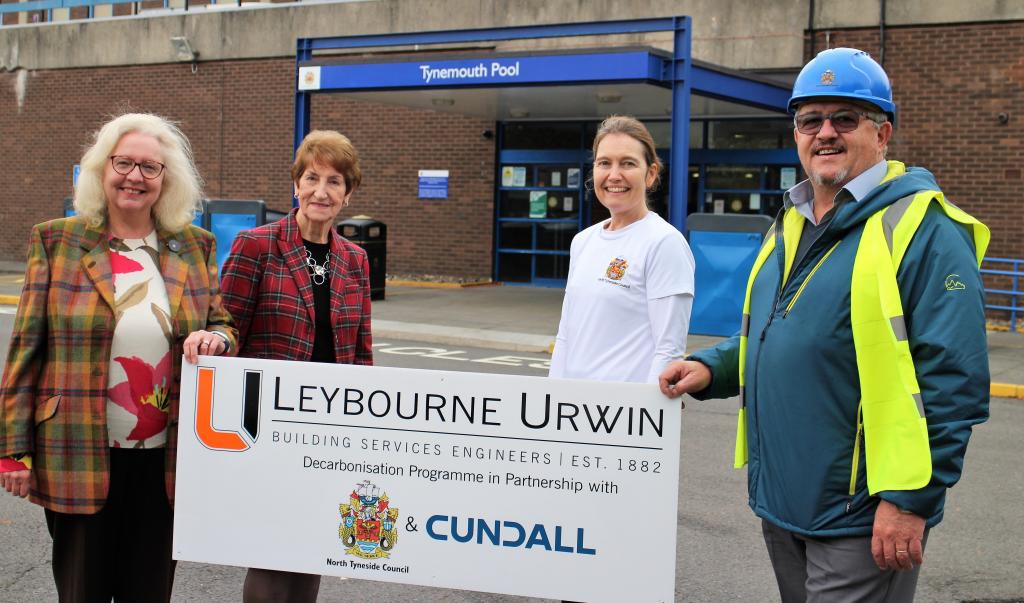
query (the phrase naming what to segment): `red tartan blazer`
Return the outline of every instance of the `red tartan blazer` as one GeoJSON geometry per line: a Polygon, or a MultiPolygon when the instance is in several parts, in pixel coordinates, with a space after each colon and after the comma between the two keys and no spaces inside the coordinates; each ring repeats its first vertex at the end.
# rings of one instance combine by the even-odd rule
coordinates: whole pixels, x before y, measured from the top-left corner
{"type": "MultiPolygon", "coordinates": [[[[299,226],[294,211],[280,220],[239,234],[224,265],[221,283],[225,304],[239,330],[238,356],[269,359],[307,361],[312,355],[315,332],[314,296],[299,226]]],[[[335,357],[338,363],[372,365],[369,271],[367,256],[361,248],[332,232],[331,238],[330,301],[331,322],[334,328],[335,357]]]]}
{"type": "MultiPolygon", "coordinates": [[[[106,416],[108,371],[115,318],[114,290],[106,226],[92,227],[80,216],[41,223],[32,229],[25,279],[0,388],[0,456],[32,453],[34,483],[29,495],[32,501],[56,512],[90,514],[98,512],[106,502],[109,483],[109,445],[106,416]]],[[[165,283],[175,340],[172,351],[174,381],[171,390],[167,434],[165,479],[168,497],[173,504],[182,344],[187,334],[199,329],[216,330],[228,336],[232,349],[237,349],[235,329],[219,295],[214,235],[208,232],[190,225],[180,232],[172,233],[159,229],[159,267],[165,283]]]]}

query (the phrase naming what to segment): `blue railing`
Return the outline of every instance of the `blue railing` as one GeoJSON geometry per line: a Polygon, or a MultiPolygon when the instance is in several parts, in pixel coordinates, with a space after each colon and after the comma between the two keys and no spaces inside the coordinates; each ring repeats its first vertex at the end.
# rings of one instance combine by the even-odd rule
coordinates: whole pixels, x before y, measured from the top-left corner
{"type": "Polygon", "coordinates": [[[981,271],[982,275],[993,275],[997,283],[1009,282],[1009,289],[989,288],[984,289],[989,302],[985,309],[1007,311],[1009,318],[1009,328],[1010,332],[1016,332],[1018,317],[1024,318],[1024,290],[1020,289],[1024,277],[1024,259],[992,258],[986,257],[983,261],[981,271]],[[991,299],[994,295],[1005,303],[991,303],[991,299]]]}

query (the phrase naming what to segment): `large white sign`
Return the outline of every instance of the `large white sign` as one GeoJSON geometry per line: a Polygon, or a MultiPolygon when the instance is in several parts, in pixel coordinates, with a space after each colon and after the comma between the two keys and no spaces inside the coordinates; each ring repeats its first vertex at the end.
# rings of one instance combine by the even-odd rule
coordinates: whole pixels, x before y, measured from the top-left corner
{"type": "Polygon", "coordinates": [[[675,584],[680,407],[664,398],[654,385],[557,380],[531,377],[210,357],[202,357],[199,366],[183,363],[174,532],[175,559],[540,597],[591,601],[672,601],[675,584]]]}

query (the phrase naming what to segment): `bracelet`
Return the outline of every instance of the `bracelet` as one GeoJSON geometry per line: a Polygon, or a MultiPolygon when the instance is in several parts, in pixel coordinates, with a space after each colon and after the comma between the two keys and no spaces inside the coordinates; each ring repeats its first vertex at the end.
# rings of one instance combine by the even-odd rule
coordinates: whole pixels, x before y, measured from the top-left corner
{"type": "Polygon", "coordinates": [[[229,338],[223,333],[219,331],[210,331],[210,333],[216,335],[222,339],[224,343],[225,348],[223,353],[227,353],[230,349],[231,342],[229,338]]]}

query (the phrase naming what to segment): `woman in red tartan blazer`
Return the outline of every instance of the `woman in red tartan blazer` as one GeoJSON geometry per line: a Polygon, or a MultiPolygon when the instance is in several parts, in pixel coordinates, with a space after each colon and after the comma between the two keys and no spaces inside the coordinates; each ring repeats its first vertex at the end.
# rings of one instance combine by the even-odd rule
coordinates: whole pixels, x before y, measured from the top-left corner
{"type": "MultiPolygon", "coordinates": [[[[369,272],[366,253],[334,232],[336,218],[362,180],[357,152],[346,137],[334,131],[313,131],[302,142],[291,171],[298,207],[279,221],[237,235],[221,276],[225,303],[239,329],[239,357],[372,365],[369,272]]],[[[253,568],[248,571],[243,590],[244,603],[287,601],[293,603],[316,601],[321,576],[253,568]]]]}
{"type": "Polygon", "coordinates": [[[201,198],[201,184],[185,134],[162,117],[127,113],[104,124],[81,160],[82,171],[75,190],[76,216],[49,221],[32,228],[25,280],[0,389],[0,486],[43,506],[53,545],[53,572],[60,601],[169,601],[175,565],[171,558],[172,521],[180,365],[182,356],[195,363],[198,354],[221,354],[235,345],[235,331],[219,295],[213,235],[190,224],[201,198]]]}

